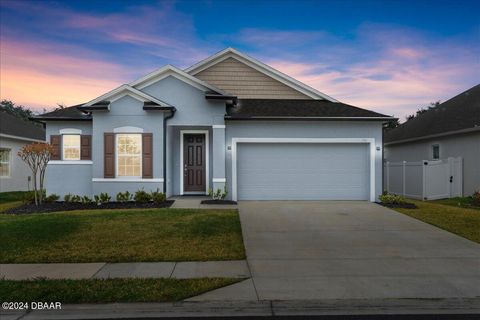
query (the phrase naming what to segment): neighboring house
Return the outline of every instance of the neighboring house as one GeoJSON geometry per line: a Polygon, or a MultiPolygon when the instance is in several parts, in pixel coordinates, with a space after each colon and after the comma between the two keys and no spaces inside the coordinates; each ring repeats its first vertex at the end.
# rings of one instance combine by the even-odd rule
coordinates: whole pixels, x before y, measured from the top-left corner
{"type": "Polygon", "coordinates": [[[34,188],[31,179],[32,173],[29,167],[19,158],[17,154],[24,145],[34,142],[45,142],[45,131],[43,127],[30,121],[25,121],[0,110],[0,192],[15,191],[24,191],[34,188]]]}
{"type": "Polygon", "coordinates": [[[46,180],[47,192],[63,195],[68,193],[91,196],[105,191],[111,195],[128,190],[134,192],[139,189],[165,191],[167,195],[207,194],[209,188],[228,190],[229,198],[235,200],[297,200],[320,199],[376,200],[382,189],[382,124],[393,119],[388,116],[342,103],[236,50],[228,48],[184,70],[168,65],[128,84],[123,85],[84,104],[44,114],[36,118],[46,123],[47,137],[56,148],[55,159],[49,163],[46,180]]]}
{"type": "Polygon", "coordinates": [[[463,195],[470,195],[476,190],[480,190],[480,84],[468,90],[402,124],[397,128],[387,131],[384,136],[385,144],[385,160],[390,162],[431,160],[446,159],[450,157],[463,157],[463,195]]]}

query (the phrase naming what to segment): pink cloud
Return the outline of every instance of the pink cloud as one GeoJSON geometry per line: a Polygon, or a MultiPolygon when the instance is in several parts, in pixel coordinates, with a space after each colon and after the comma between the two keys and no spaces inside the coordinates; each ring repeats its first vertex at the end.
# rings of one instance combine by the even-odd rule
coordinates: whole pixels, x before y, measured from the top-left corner
{"type": "Polygon", "coordinates": [[[102,94],[133,78],[129,71],[121,66],[90,57],[84,56],[65,56],[56,53],[58,49],[58,44],[54,47],[43,44],[12,42],[2,41],[1,59],[2,63],[0,67],[1,75],[1,98],[11,100],[18,104],[29,106],[40,110],[44,107],[53,107],[58,103],[63,103],[69,105],[85,102],[102,94]]]}
{"type": "Polygon", "coordinates": [[[178,67],[186,67],[195,62],[206,57],[209,53],[213,51],[211,43],[199,40],[196,35],[192,16],[176,10],[173,2],[162,1],[152,5],[131,5],[125,12],[106,13],[91,13],[74,11],[61,5],[49,6],[42,2],[32,3],[6,2],[5,6],[23,12],[35,12],[37,16],[47,17],[39,23],[46,29],[63,37],[68,32],[78,35],[87,35],[89,41],[103,42],[107,45],[111,43],[132,45],[137,48],[139,54],[146,54],[169,59],[171,63],[182,64],[178,67]],[[53,29],[50,21],[56,21],[53,29]]]}
{"type": "Polygon", "coordinates": [[[402,58],[412,59],[416,59],[424,57],[426,54],[424,50],[422,50],[411,48],[405,47],[401,47],[399,48],[393,48],[392,50],[392,54],[402,58]]]}
{"type": "Polygon", "coordinates": [[[437,65],[433,66],[412,63],[408,65],[402,65],[404,56],[399,57],[394,53],[390,53],[379,61],[368,63],[356,63],[339,70],[325,69],[314,64],[304,63],[290,63],[286,61],[273,60],[267,62],[273,67],[343,102],[398,117],[403,121],[406,115],[414,112],[420,107],[438,100],[444,101],[469,88],[457,80],[461,78],[471,79],[471,86],[475,85],[475,77],[478,73],[475,68],[453,61],[443,61],[437,65]]]}

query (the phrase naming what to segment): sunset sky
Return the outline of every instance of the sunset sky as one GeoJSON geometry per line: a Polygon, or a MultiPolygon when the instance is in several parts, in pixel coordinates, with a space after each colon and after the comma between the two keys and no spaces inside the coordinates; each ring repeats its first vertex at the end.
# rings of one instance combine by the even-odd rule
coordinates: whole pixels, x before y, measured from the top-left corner
{"type": "Polygon", "coordinates": [[[184,68],[218,51],[230,46],[250,55],[311,86],[343,102],[403,118],[420,107],[438,100],[444,101],[480,82],[480,1],[344,1],[125,1],[18,1],[0,0],[0,53],[0,97],[38,110],[53,108],[58,103],[70,105],[88,101],[120,85],[131,81],[167,63],[184,68]]]}

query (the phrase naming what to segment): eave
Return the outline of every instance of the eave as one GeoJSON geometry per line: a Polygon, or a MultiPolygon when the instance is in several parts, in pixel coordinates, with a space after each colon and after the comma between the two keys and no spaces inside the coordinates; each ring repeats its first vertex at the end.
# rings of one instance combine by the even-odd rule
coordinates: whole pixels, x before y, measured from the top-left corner
{"type": "Polygon", "coordinates": [[[229,116],[225,116],[224,119],[230,121],[246,121],[250,120],[255,121],[267,120],[272,121],[381,121],[388,122],[397,119],[393,117],[306,117],[284,116],[233,116],[235,117],[229,116]]]}
{"type": "Polygon", "coordinates": [[[153,103],[145,102],[143,106],[143,110],[150,111],[175,111],[176,109],[175,107],[171,106],[165,107],[167,106],[161,106],[155,103],[153,103]]]}
{"type": "Polygon", "coordinates": [[[386,146],[390,145],[401,144],[410,142],[414,142],[418,141],[431,139],[460,134],[462,134],[480,131],[480,126],[476,126],[476,127],[458,130],[451,131],[440,133],[422,136],[420,137],[416,137],[399,140],[394,141],[386,142],[385,143],[386,146]]]}
{"type": "Polygon", "coordinates": [[[89,115],[89,117],[76,118],[70,117],[32,117],[28,119],[30,119],[34,121],[40,121],[38,122],[47,121],[92,121],[92,119],[89,115]]]}

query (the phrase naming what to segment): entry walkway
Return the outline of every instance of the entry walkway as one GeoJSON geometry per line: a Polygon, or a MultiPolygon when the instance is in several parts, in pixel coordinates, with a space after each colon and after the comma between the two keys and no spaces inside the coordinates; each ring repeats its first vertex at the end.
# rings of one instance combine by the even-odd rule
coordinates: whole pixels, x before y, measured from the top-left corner
{"type": "Polygon", "coordinates": [[[235,261],[217,261],[195,262],[150,262],[128,263],[60,263],[38,264],[0,264],[0,279],[11,280],[22,280],[38,278],[57,279],[89,279],[93,278],[97,279],[116,278],[169,278],[184,279],[212,277],[246,278],[250,277],[250,273],[246,261],[242,260],[235,261]]]}
{"type": "Polygon", "coordinates": [[[211,200],[211,197],[205,196],[175,196],[168,199],[172,200],[176,200],[175,201],[171,208],[182,209],[237,209],[238,207],[237,205],[233,205],[227,204],[228,205],[212,204],[201,204],[201,201],[206,200],[211,200]]]}

